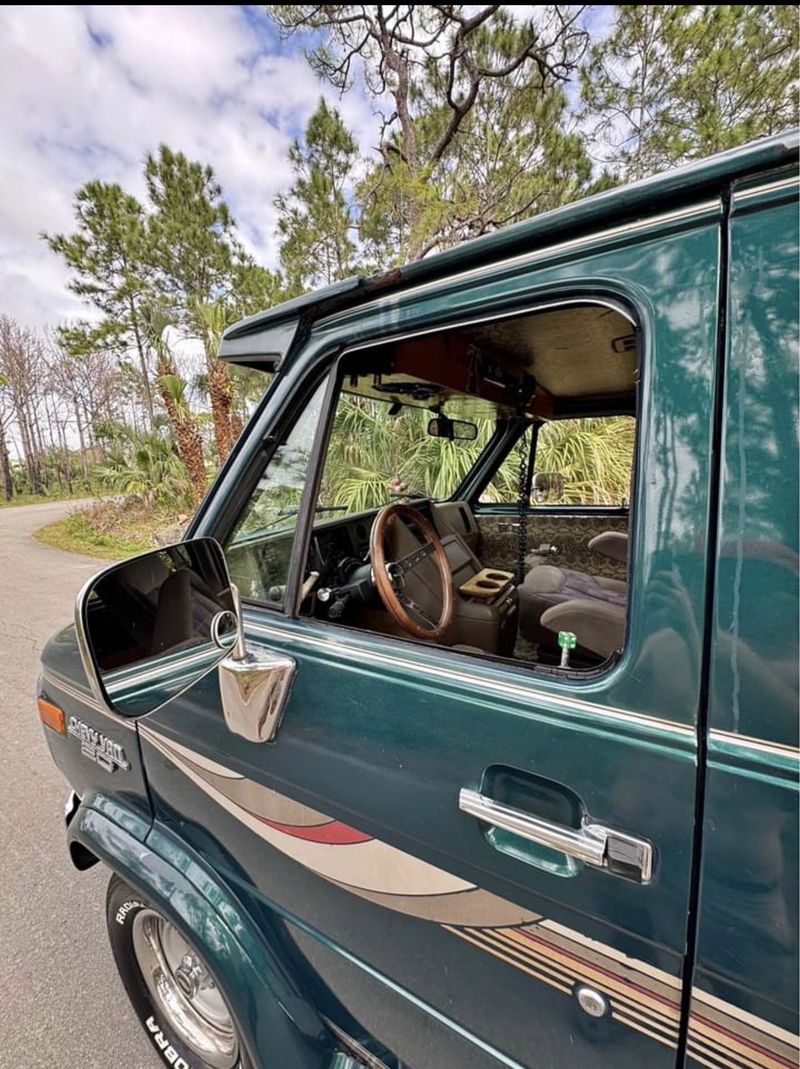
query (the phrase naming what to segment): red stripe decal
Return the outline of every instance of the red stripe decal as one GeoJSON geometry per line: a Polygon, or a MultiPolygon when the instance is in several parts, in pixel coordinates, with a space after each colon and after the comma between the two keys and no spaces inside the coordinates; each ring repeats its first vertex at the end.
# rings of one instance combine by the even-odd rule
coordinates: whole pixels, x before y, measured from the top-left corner
{"type": "Polygon", "coordinates": [[[373,837],[338,821],[331,821],[320,825],[306,826],[289,825],[268,819],[257,814],[250,814],[263,823],[277,830],[293,837],[308,841],[333,845],[347,845],[370,841],[373,837]]]}

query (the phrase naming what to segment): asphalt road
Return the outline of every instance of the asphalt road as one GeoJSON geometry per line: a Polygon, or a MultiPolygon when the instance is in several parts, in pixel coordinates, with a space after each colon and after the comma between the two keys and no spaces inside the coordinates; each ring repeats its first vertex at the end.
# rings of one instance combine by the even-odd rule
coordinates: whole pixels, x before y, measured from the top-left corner
{"type": "Polygon", "coordinates": [[[133,1015],[115,969],[106,936],[104,906],[107,873],[98,866],[82,874],[73,869],[65,847],[62,811],[67,789],[64,780],[51,761],[34,705],[40,650],[53,631],[70,621],[76,592],[83,580],[103,565],[96,560],[55,550],[33,541],[32,532],[77,507],[75,501],[0,510],[0,993],[0,1069],[158,1069],[161,1063],[133,1015]]]}

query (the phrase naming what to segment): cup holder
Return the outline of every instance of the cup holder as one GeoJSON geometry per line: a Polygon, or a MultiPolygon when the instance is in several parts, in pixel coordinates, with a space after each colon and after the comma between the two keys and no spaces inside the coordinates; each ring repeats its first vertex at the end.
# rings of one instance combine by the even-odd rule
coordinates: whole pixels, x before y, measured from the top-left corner
{"type": "Polygon", "coordinates": [[[459,591],[463,596],[488,601],[492,601],[503,594],[512,582],[514,574],[496,569],[483,569],[460,586],[459,591]]]}

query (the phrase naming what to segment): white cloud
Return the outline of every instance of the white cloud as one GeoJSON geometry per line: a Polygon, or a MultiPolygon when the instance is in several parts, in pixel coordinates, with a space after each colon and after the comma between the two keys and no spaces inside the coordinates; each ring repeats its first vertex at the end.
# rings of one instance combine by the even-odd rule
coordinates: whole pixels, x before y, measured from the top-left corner
{"type": "Polygon", "coordinates": [[[91,178],[115,181],[141,197],[143,157],[162,142],[214,166],[249,247],[263,263],[275,262],[273,196],[290,181],[287,152],[291,138],[303,128],[320,95],[337,100],[347,122],[366,149],[376,128],[364,98],[352,92],[340,100],[318,82],[297,49],[288,50],[266,24],[266,17],[239,7],[7,7],[0,11],[0,69],[3,73],[0,110],[0,309],[34,326],[86,313],[67,289],[67,271],[39,239],[39,232],[71,229],[73,192],[91,178]],[[264,18],[264,25],[254,28],[252,18],[264,18]]]}

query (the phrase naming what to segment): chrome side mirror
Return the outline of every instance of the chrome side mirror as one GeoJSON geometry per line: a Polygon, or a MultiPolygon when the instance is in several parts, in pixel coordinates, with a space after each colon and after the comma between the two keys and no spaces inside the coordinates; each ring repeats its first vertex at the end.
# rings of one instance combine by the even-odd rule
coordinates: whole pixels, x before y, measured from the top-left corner
{"type": "Polygon", "coordinates": [[[78,595],[75,614],[76,629],[84,668],[95,696],[106,707],[123,716],[146,715],[193,685],[217,665],[221,655],[211,638],[211,620],[225,612],[232,621],[235,606],[226,563],[221,547],[214,539],[197,539],[145,553],[108,568],[88,581],[78,595]]]}
{"type": "Polygon", "coordinates": [[[95,697],[105,707],[124,717],[148,714],[192,687],[218,666],[223,712],[228,729],[256,743],[273,740],[296,666],[291,658],[246,646],[238,590],[231,582],[222,548],[215,540],[203,537],[153,551],[109,567],[85,583],[76,601],[75,623],[83,665],[95,697]]]}

